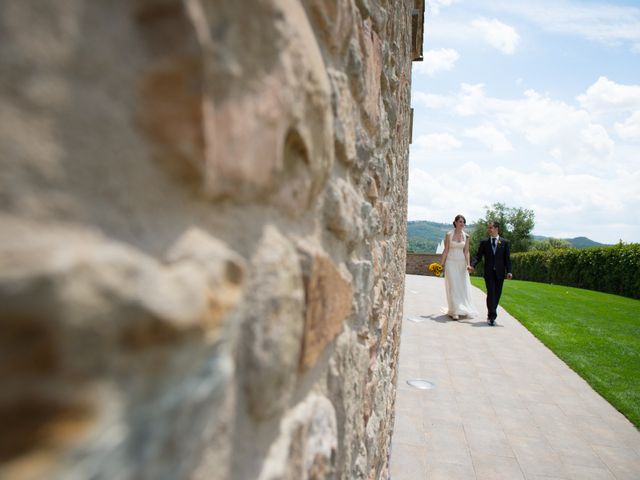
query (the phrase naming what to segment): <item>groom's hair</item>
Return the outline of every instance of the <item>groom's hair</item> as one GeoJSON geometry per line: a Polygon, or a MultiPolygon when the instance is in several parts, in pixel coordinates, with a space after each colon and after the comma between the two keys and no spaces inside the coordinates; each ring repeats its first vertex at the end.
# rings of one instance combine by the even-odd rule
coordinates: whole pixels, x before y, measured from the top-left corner
{"type": "Polygon", "coordinates": [[[500,223],[496,221],[490,221],[489,224],[490,225],[494,226],[498,231],[499,233],[500,231],[500,223]]]}

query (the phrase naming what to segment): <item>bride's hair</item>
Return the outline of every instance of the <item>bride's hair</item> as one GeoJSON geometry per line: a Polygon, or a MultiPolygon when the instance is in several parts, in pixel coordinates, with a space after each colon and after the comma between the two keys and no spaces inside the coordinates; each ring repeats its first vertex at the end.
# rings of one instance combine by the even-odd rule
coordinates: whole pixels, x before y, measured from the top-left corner
{"type": "Polygon", "coordinates": [[[456,222],[460,219],[464,220],[465,226],[466,224],[466,219],[463,215],[459,214],[454,218],[453,225],[455,227],[456,222]]]}

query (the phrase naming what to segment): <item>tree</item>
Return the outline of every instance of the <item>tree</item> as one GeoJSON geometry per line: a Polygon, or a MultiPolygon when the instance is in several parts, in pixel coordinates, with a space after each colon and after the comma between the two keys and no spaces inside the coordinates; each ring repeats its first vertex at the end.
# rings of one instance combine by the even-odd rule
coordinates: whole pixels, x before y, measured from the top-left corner
{"type": "Polygon", "coordinates": [[[496,203],[489,207],[485,206],[486,212],[484,217],[476,221],[474,230],[471,238],[472,248],[472,253],[474,253],[481,240],[487,236],[487,226],[490,221],[496,221],[500,223],[500,236],[505,238],[511,242],[511,252],[523,252],[529,250],[533,242],[531,232],[534,226],[534,213],[531,209],[517,208],[510,208],[501,203],[496,203]]]}
{"type": "Polygon", "coordinates": [[[569,241],[563,239],[551,238],[552,237],[541,240],[534,240],[531,247],[531,250],[536,251],[542,251],[554,249],[563,249],[574,248],[569,241]]]}

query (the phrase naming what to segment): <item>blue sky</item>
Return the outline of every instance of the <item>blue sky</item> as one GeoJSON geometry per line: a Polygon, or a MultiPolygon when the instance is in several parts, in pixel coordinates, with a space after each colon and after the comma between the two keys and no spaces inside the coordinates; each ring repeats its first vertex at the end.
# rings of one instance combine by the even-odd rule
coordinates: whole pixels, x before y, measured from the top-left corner
{"type": "Polygon", "coordinates": [[[458,212],[465,215],[469,224],[484,215],[485,206],[498,202],[534,210],[536,218],[535,234],[564,238],[583,236],[605,243],[640,242],[640,1],[484,0],[427,0],[425,24],[424,61],[413,63],[412,104],[414,111],[413,142],[410,153],[409,198],[409,220],[451,221],[458,212]]]}

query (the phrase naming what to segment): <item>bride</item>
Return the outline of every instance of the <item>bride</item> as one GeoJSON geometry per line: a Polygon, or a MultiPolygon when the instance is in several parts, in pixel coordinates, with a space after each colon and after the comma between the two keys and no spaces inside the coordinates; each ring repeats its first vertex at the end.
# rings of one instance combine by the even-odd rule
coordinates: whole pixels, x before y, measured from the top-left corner
{"type": "Polygon", "coordinates": [[[471,287],[468,270],[470,263],[470,255],[469,250],[470,236],[464,230],[467,221],[463,215],[457,215],[454,220],[454,230],[446,233],[444,240],[444,248],[441,259],[441,264],[444,268],[447,305],[446,314],[457,321],[462,315],[472,317],[477,313],[472,305],[471,296],[471,287]]]}

